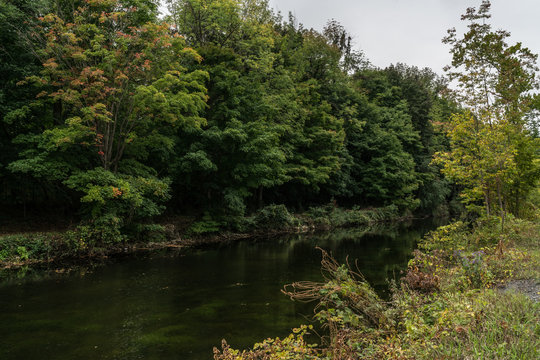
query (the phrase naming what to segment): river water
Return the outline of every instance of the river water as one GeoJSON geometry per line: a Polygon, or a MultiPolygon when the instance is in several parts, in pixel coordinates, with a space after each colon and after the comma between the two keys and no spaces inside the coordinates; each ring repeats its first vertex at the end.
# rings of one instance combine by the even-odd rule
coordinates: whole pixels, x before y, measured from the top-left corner
{"type": "Polygon", "coordinates": [[[79,359],[183,359],[212,359],[212,346],[220,346],[223,337],[235,348],[244,348],[269,337],[286,336],[292,328],[307,322],[306,316],[311,314],[311,305],[294,303],[279,292],[283,285],[300,280],[321,280],[319,247],[332,252],[338,260],[343,261],[349,256],[349,263],[356,259],[361,272],[382,296],[387,296],[387,278],[398,278],[400,270],[405,268],[418,239],[436,226],[429,220],[410,224],[386,225],[378,228],[341,230],[330,233],[299,235],[253,241],[244,241],[199,249],[136,255],[114,260],[105,265],[68,274],[37,275],[5,280],[0,285],[0,359],[79,359]]]}

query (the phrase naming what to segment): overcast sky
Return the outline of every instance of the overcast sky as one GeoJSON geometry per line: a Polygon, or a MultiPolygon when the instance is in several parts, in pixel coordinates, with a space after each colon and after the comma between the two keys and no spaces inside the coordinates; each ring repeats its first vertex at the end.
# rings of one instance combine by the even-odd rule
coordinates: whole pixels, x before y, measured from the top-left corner
{"type": "MultiPolygon", "coordinates": [[[[441,39],[446,35],[446,31],[453,26],[464,31],[466,24],[459,19],[468,7],[478,7],[482,0],[269,0],[270,6],[287,18],[290,10],[306,28],[314,28],[320,32],[329,19],[335,19],[343,25],[353,37],[353,41],[356,48],[363,51],[374,66],[383,67],[400,62],[421,67],[428,67],[442,75],[444,66],[450,63],[449,47],[441,43],[441,39]]],[[[510,43],[521,42],[536,54],[540,53],[540,0],[491,0],[491,22],[493,29],[502,29],[512,32],[510,43]]],[[[165,12],[165,5],[160,8],[165,12]]]]}
{"type": "MultiPolygon", "coordinates": [[[[467,7],[478,7],[482,0],[269,0],[271,6],[286,16],[290,10],[305,27],[321,30],[329,19],[336,19],[352,34],[356,48],[363,51],[372,64],[379,67],[385,67],[393,63],[402,62],[420,67],[429,67],[439,74],[443,73],[442,68],[450,63],[449,46],[441,43],[441,39],[446,35],[446,30],[452,27],[463,30],[465,25],[460,19],[467,7]]],[[[521,42],[535,53],[540,53],[540,0],[491,0],[491,24],[494,29],[503,29],[511,32],[512,36],[510,42],[521,42]]]]}

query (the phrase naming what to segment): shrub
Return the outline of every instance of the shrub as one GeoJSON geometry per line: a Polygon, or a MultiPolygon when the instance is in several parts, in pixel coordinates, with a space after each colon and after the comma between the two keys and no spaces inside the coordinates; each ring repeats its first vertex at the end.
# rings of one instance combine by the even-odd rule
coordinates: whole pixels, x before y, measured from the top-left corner
{"type": "Polygon", "coordinates": [[[395,218],[398,216],[398,208],[393,205],[381,208],[365,209],[354,207],[350,211],[335,207],[329,214],[330,222],[332,226],[339,227],[363,225],[387,220],[395,218]]]}
{"type": "Polygon", "coordinates": [[[224,339],[222,342],[222,349],[221,351],[214,347],[214,360],[257,360],[290,359],[297,359],[310,360],[321,359],[318,356],[319,352],[315,349],[315,345],[310,345],[304,340],[304,336],[308,334],[308,331],[312,329],[312,326],[307,326],[303,325],[299,328],[293,329],[293,333],[283,339],[278,338],[272,339],[268,339],[254,345],[252,350],[241,351],[232,349],[224,339]]]}
{"type": "Polygon", "coordinates": [[[198,235],[216,233],[220,230],[223,225],[223,223],[213,219],[210,214],[206,212],[200,221],[194,222],[190,227],[186,233],[193,235],[198,235]]]}
{"type": "Polygon", "coordinates": [[[122,232],[124,226],[139,223],[146,219],[160,214],[164,209],[163,202],[169,199],[169,182],[152,177],[134,176],[123,174],[115,174],[100,167],[92,170],[79,172],[69,178],[66,182],[67,186],[84,194],[81,198],[83,215],[87,224],[97,229],[87,229],[85,224],[79,231],[91,240],[106,243],[117,242],[123,239],[117,232],[122,232]]]}
{"type": "MultiPolygon", "coordinates": [[[[284,294],[297,301],[312,301],[316,302],[314,318],[330,330],[330,348],[335,356],[337,352],[343,355],[342,344],[355,342],[348,335],[355,337],[354,332],[349,333],[349,329],[355,329],[359,331],[376,332],[382,336],[395,325],[394,320],[389,316],[387,306],[379,297],[373,289],[365,280],[362,275],[354,271],[347,265],[341,265],[325,251],[319,248],[322,252],[322,271],[326,282],[319,283],[310,281],[296,282],[285,287],[284,294]]],[[[350,353],[351,349],[347,349],[345,353],[350,353]]]]}
{"type": "Polygon", "coordinates": [[[311,207],[304,215],[316,226],[324,228],[329,228],[332,224],[330,218],[331,214],[336,210],[335,204],[331,203],[326,205],[317,207],[311,207]]]}
{"type": "Polygon", "coordinates": [[[23,260],[27,260],[29,259],[29,255],[28,251],[25,246],[18,246],[17,249],[17,254],[18,254],[20,259],[23,260]]]}
{"type": "Polygon", "coordinates": [[[459,221],[440,227],[426,235],[420,242],[418,246],[423,250],[463,250],[467,244],[468,246],[468,239],[469,233],[467,225],[463,221],[459,221]]]}
{"type": "Polygon", "coordinates": [[[439,290],[440,280],[438,276],[431,273],[427,273],[422,271],[417,267],[410,267],[407,271],[406,276],[401,280],[409,289],[426,293],[431,293],[435,291],[439,290]]]}
{"type": "Polygon", "coordinates": [[[291,227],[295,225],[298,225],[299,221],[294,216],[290,214],[285,205],[270,205],[261,209],[256,213],[254,217],[254,221],[256,228],[267,230],[274,229],[281,229],[291,227]]]}
{"type": "Polygon", "coordinates": [[[167,240],[167,233],[166,229],[163,225],[155,224],[137,224],[131,229],[132,237],[140,241],[149,242],[163,242],[167,240]]]}
{"type": "Polygon", "coordinates": [[[461,251],[456,251],[455,255],[464,272],[464,274],[468,282],[470,287],[477,288],[485,286],[491,282],[492,276],[488,269],[486,264],[484,260],[485,254],[482,250],[471,253],[469,256],[465,254],[461,251]]]}
{"type": "Polygon", "coordinates": [[[248,232],[256,230],[257,225],[255,221],[254,216],[226,216],[219,218],[226,224],[228,229],[232,231],[241,233],[248,232]]]}
{"type": "Polygon", "coordinates": [[[88,221],[77,227],[74,231],[70,231],[66,234],[70,245],[75,252],[91,250],[90,251],[98,247],[105,247],[119,243],[127,240],[127,236],[122,233],[123,222],[121,218],[108,214],[107,216],[103,216],[93,221],[88,221]]]}
{"type": "Polygon", "coordinates": [[[0,237],[0,261],[11,262],[9,261],[17,262],[32,259],[45,260],[58,253],[62,252],[66,246],[62,235],[58,233],[30,233],[26,234],[5,235],[0,237]]]}
{"type": "MultiPolygon", "coordinates": [[[[233,350],[224,342],[223,353],[215,350],[215,360],[246,359],[312,359],[315,355],[322,359],[407,360],[418,359],[529,359],[538,358],[539,336],[538,320],[540,307],[522,295],[488,289],[494,281],[511,277],[521,268],[528,268],[522,275],[538,278],[539,243],[539,223],[510,219],[503,232],[496,221],[481,221],[471,228],[461,222],[442,227],[428,235],[422,242],[423,251],[417,250],[409,264],[407,273],[401,282],[401,287],[394,286],[391,306],[380,300],[363,278],[345,265],[340,265],[323,251],[322,265],[325,281],[320,283],[307,281],[294,283],[283,291],[295,301],[315,301],[315,318],[329,330],[329,341],[322,344],[317,353],[307,353],[311,348],[304,342],[296,342],[296,353],[289,353],[275,340],[270,339],[261,344],[269,351],[260,351],[260,347],[244,352],[233,350]],[[506,242],[506,247],[499,251],[501,239],[506,242]],[[487,247],[477,247],[487,243],[487,247]],[[486,235],[487,239],[477,238],[486,235]]],[[[315,210],[312,214],[321,215],[323,211],[315,210]]]]}

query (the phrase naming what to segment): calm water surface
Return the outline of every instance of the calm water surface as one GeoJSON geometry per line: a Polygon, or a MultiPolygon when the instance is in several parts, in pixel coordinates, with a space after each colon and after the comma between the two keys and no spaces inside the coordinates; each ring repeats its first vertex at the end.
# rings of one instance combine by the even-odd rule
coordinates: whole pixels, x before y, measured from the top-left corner
{"type": "Polygon", "coordinates": [[[307,322],[305,316],[311,313],[310,305],[294,303],[279,292],[283,285],[300,280],[321,280],[319,247],[332,251],[337,260],[358,259],[359,268],[372,285],[384,296],[387,288],[387,278],[399,277],[399,271],[405,267],[417,240],[436,225],[426,221],[369,229],[348,229],[327,234],[292,236],[284,238],[242,242],[172,254],[140,255],[122,259],[88,272],[82,271],[66,275],[27,277],[3,282],[0,286],[0,359],[193,359],[212,359],[212,346],[219,346],[223,337],[235,348],[245,348],[265,338],[288,335],[291,328],[307,322]]]}

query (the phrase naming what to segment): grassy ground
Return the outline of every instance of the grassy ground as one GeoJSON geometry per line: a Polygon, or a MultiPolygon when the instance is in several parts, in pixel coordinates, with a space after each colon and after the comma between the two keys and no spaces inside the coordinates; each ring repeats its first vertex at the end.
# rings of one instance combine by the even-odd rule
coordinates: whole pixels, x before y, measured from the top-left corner
{"type": "Polygon", "coordinates": [[[315,318],[328,327],[330,336],[317,347],[308,347],[303,337],[308,328],[297,329],[286,341],[267,340],[250,350],[242,352],[231,349],[225,344],[222,351],[215,350],[214,358],[218,360],[241,359],[380,359],[537,359],[540,346],[540,303],[531,299],[540,289],[540,217],[533,220],[508,219],[503,229],[496,219],[484,220],[474,224],[456,222],[438,229],[423,239],[409,264],[407,272],[399,284],[395,284],[392,301],[388,303],[379,299],[362,277],[347,267],[334,264],[323,252],[323,269],[327,275],[326,283],[294,283],[287,295],[298,301],[311,300],[318,302],[315,318]],[[520,279],[526,279],[529,295],[504,288],[520,279]]]}

